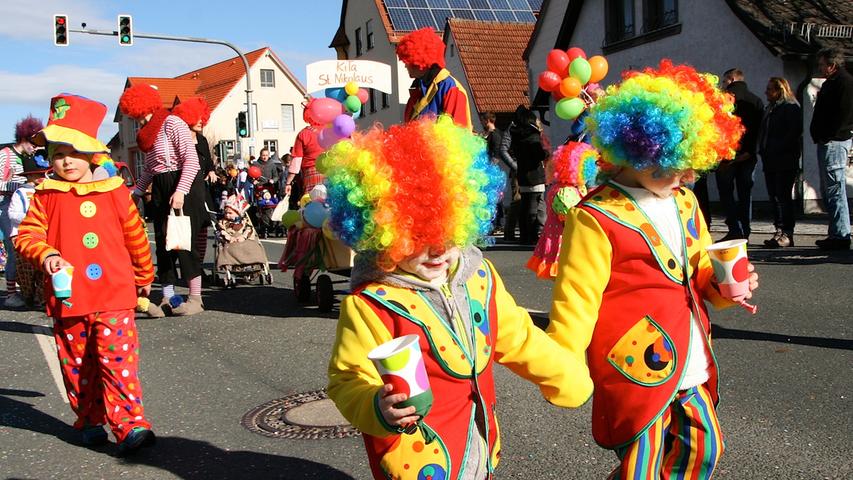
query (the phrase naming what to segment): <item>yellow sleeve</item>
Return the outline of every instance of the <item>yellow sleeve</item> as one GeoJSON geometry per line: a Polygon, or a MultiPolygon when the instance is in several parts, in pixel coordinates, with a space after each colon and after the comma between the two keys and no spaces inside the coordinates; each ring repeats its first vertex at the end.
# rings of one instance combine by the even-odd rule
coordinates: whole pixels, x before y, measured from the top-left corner
{"type": "Polygon", "coordinates": [[[578,362],[586,362],[586,350],[589,345],[598,316],[603,294],[609,282],[612,258],[612,247],[608,237],[594,217],[589,213],[579,208],[572,208],[567,215],[562,241],[560,254],[547,333],[562,346],[568,349],[578,362]]]}
{"type": "Polygon", "coordinates": [[[344,417],[354,426],[365,433],[381,437],[396,434],[396,430],[385,422],[378,410],[377,397],[383,383],[377,371],[367,356],[373,348],[392,339],[391,334],[378,317],[363,300],[350,294],[342,301],[335,340],[328,369],[328,394],[344,417]]]}
{"type": "Polygon", "coordinates": [[[518,375],[538,385],[545,399],[555,405],[563,407],[577,407],[583,405],[591,395],[593,386],[587,366],[583,360],[579,361],[536,326],[525,309],[517,305],[512,296],[507,292],[501,279],[490,263],[495,285],[495,298],[498,315],[497,336],[495,346],[495,359],[518,375]]]}
{"type": "Polygon", "coordinates": [[[703,215],[700,214],[699,243],[700,258],[696,275],[702,298],[710,303],[717,309],[727,308],[736,305],[734,302],[721,296],[717,284],[710,258],[706,248],[711,245],[713,241],[703,215]]]}

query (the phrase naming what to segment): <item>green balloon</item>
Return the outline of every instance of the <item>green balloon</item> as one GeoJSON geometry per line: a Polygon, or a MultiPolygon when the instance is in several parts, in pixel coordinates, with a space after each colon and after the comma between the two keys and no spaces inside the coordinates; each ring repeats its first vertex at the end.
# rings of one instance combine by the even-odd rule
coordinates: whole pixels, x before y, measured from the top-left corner
{"type": "Polygon", "coordinates": [[[580,56],[572,61],[569,67],[569,73],[571,77],[577,79],[582,85],[586,85],[590,79],[592,71],[589,62],[580,56]]]}
{"type": "Polygon", "coordinates": [[[281,221],[282,225],[286,228],[289,228],[299,221],[301,217],[299,212],[295,210],[289,210],[283,214],[281,221]]]}
{"type": "Polygon", "coordinates": [[[344,105],[348,111],[353,113],[358,112],[361,108],[361,102],[359,98],[354,95],[349,95],[344,102],[344,105]]]}
{"type": "Polygon", "coordinates": [[[573,120],[579,116],[583,112],[585,105],[581,99],[577,98],[563,98],[556,103],[555,112],[558,117],[565,120],[573,120]]]}

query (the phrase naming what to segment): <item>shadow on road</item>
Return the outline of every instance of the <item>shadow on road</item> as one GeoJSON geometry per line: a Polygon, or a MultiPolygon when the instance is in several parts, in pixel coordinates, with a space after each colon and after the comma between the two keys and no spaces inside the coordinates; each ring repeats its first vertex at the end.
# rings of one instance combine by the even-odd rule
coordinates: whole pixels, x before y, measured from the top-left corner
{"type": "Polygon", "coordinates": [[[776,249],[750,248],[749,255],[750,259],[756,263],[779,265],[787,265],[798,266],[828,264],[841,264],[846,265],[853,264],[853,251],[824,251],[813,248],[794,248],[776,249]]]}
{"type": "Polygon", "coordinates": [[[80,444],[79,433],[70,425],[37,409],[34,405],[11,397],[36,398],[45,397],[43,393],[34,391],[0,388],[0,426],[25,430],[52,436],[70,444],[80,444]]]}
{"type": "Polygon", "coordinates": [[[853,340],[816,337],[798,336],[787,335],[727,328],[717,325],[713,325],[712,330],[712,334],[715,339],[731,339],[746,340],[765,341],[788,344],[793,344],[826,348],[848,350],[853,350],[853,340]]]}
{"type": "MultiPolygon", "coordinates": [[[[281,318],[292,317],[303,317],[338,318],[338,313],[335,308],[330,312],[322,312],[317,309],[316,304],[300,304],[296,299],[292,289],[273,286],[260,286],[242,285],[232,289],[211,288],[203,291],[203,301],[206,310],[241,314],[247,315],[277,317],[281,318]]],[[[336,297],[338,301],[342,298],[344,292],[336,290],[336,297]]],[[[336,289],[341,288],[336,285],[336,289]]]]}
{"type": "Polygon", "coordinates": [[[251,478],[349,480],[354,478],[329,466],[308,460],[292,457],[280,456],[248,451],[226,451],[207,442],[177,437],[158,437],[157,444],[152,448],[143,450],[125,461],[129,464],[143,464],[167,471],[183,479],[244,479],[251,478]]]}
{"type": "Polygon", "coordinates": [[[47,335],[52,336],[52,331],[50,328],[39,325],[22,322],[8,321],[0,321],[0,331],[4,331],[8,332],[17,333],[34,334],[34,328],[40,328],[38,329],[47,328],[47,335]]]}

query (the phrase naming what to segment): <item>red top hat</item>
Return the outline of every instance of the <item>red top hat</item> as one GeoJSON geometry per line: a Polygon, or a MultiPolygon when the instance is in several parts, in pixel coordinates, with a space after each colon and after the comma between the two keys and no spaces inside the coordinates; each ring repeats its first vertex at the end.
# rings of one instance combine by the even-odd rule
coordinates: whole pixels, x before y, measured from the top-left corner
{"type": "Polygon", "coordinates": [[[104,153],[109,152],[109,148],[97,139],[98,130],[107,112],[107,107],[100,103],[81,96],[66,93],[62,93],[51,99],[50,116],[47,126],[33,137],[33,143],[42,146],[48,143],[58,143],[71,145],[76,151],[83,153],[104,153]]]}

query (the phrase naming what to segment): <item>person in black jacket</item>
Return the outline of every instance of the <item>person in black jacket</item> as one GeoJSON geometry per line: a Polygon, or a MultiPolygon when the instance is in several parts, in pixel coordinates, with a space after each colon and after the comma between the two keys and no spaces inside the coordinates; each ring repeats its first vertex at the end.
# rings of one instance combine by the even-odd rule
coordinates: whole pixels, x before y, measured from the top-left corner
{"type": "MultiPolygon", "coordinates": [[[[486,139],[488,154],[492,162],[500,167],[505,172],[508,180],[512,172],[511,168],[501,156],[500,148],[503,135],[501,131],[497,129],[495,124],[496,116],[493,112],[484,112],[480,118],[484,129],[483,133],[486,139]]],[[[505,217],[505,206],[509,207],[511,193],[508,181],[507,186],[504,191],[503,196],[496,206],[496,212],[493,221],[493,235],[503,235],[503,224],[505,217]]]]}
{"type": "Polygon", "coordinates": [[[795,98],[787,81],[779,77],[770,77],[765,92],[768,103],[759,133],[758,150],[762,161],[768,195],[774,210],[774,224],[776,231],[772,238],[764,241],[764,245],[769,248],[778,248],[794,246],[795,207],[792,193],[795,181],[800,170],[800,162],[802,127],[802,116],[801,109],[795,98]]]}
{"type": "Polygon", "coordinates": [[[546,216],[544,203],[545,177],[544,162],[548,156],[548,148],[544,145],[542,134],[537,122],[536,114],[525,107],[509,130],[511,137],[511,149],[517,165],[516,169],[520,195],[519,221],[520,245],[532,245],[536,243],[545,221],[546,216]]]}
{"type": "Polygon", "coordinates": [[[745,132],[741,140],[740,146],[733,159],[721,163],[716,172],[716,178],[721,202],[725,211],[728,233],[720,241],[743,238],[747,240],[751,232],[752,201],[751,192],[754,182],[754,171],[757,160],[756,151],[758,134],[763,114],[763,101],[748,89],[742,71],[738,69],[731,69],[725,72],[723,82],[727,92],[735,97],[735,114],[740,118],[745,128],[745,132]],[[735,200],[735,187],[737,191],[737,200],[735,200]]]}
{"type": "Polygon", "coordinates": [[[824,204],[830,216],[827,238],[815,242],[818,247],[825,250],[848,250],[850,245],[850,225],[848,201],[846,191],[846,171],[853,133],[853,77],[845,69],[844,55],[841,51],[833,49],[824,49],[817,54],[817,63],[821,76],[827,78],[817,96],[810,128],[812,139],[817,145],[817,154],[824,204]]]}

